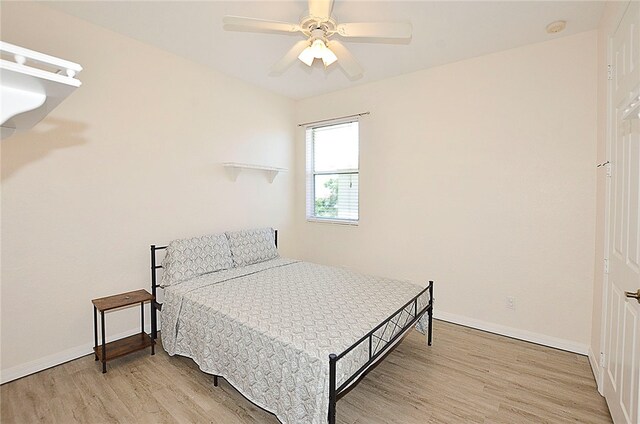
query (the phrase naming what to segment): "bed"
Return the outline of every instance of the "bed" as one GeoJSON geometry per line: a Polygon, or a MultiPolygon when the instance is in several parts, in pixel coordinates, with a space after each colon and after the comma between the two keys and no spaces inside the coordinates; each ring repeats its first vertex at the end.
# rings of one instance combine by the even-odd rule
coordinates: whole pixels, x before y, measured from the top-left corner
{"type": "Polygon", "coordinates": [[[152,311],[152,338],[157,338],[157,311],[162,310],[160,326],[163,347],[168,354],[191,357],[203,371],[213,375],[215,386],[220,375],[253,403],[274,414],[282,423],[336,423],[336,401],[355,385],[374,366],[415,326],[424,333],[430,346],[432,341],[433,281],[424,287],[408,282],[363,275],[343,268],[331,267],[280,257],[277,253],[277,231],[269,228],[227,234],[223,237],[208,238],[177,249],[173,246],[151,246],[152,290],[155,297],[158,288],[164,288],[164,303],[153,302],[152,311]],[[158,266],[157,251],[169,249],[162,264],[158,266]],[[163,281],[158,281],[157,270],[164,267],[163,281]],[[229,242],[230,258],[226,255],[225,238],[229,242]]]}

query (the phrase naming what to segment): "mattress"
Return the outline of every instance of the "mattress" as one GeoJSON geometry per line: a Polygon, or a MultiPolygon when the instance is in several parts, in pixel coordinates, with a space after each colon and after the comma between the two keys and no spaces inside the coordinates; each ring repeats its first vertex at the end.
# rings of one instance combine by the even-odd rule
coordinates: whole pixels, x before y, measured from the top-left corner
{"type": "MultiPolygon", "coordinates": [[[[273,413],[284,423],[326,423],[329,398],[329,354],[343,352],[421,292],[425,288],[410,282],[393,280],[355,273],[350,270],[281,258],[203,275],[166,288],[161,318],[162,344],[169,355],[182,355],[193,359],[204,372],[222,376],[245,396],[259,406],[273,413]]],[[[358,370],[369,358],[369,345],[368,339],[337,362],[337,376],[338,386],[358,370]]],[[[412,318],[415,309],[412,304],[395,316],[391,325],[381,327],[375,335],[387,341],[412,318]]],[[[418,300],[418,311],[430,302],[426,291],[418,300]]],[[[374,353],[385,346],[374,338],[374,353]]],[[[420,324],[425,327],[426,316],[420,324]]]]}

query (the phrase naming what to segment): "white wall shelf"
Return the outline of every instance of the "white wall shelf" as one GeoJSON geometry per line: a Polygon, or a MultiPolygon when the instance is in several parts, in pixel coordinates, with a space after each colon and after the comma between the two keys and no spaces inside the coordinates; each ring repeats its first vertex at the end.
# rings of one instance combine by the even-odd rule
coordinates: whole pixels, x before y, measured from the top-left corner
{"type": "Polygon", "coordinates": [[[0,97],[1,101],[0,116],[1,135],[4,139],[16,131],[30,129],[39,122],[52,110],[82,84],[75,76],[83,69],[78,64],[0,41],[0,97]]]}
{"type": "Polygon", "coordinates": [[[252,170],[264,172],[267,176],[269,182],[272,183],[278,174],[283,172],[287,172],[287,168],[282,168],[267,166],[244,163],[230,162],[226,162],[222,164],[228,171],[232,180],[235,181],[237,177],[242,170],[252,170]]]}

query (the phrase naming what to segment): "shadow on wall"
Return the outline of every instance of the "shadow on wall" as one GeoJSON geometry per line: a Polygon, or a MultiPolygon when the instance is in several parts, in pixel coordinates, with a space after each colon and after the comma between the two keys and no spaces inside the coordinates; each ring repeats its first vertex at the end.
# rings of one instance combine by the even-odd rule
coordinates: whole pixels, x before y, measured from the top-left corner
{"type": "Polygon", "coordinates": [[[17,171],[28,164],[39,160],[45,157],[54,150],[77,146],[88,142],[82,135],[88,126],[82,123],[63,119],[47,118],[37,126],[38,130],[33,129],[23,133],[17,133],[0,142],[0,149],[2,154],[1,175],[1,182],[7,180],[17,171]]]}

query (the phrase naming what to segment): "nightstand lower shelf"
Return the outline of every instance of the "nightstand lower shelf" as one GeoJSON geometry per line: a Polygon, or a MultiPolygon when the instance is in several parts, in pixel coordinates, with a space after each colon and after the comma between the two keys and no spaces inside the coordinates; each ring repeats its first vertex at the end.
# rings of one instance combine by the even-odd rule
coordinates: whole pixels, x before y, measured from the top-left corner
{"type": "MultiPolygon", "coordinates": [[[[142,332],[137,334],[107,343],[105,347],[106,352],[105,357],[106,361],[140,350],[144,349],[155,344],[155,342],[147,333],[142,332]]],[[[98,359],[102,361],[102,345],[93,348],[98,359]]]]}

